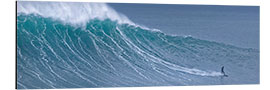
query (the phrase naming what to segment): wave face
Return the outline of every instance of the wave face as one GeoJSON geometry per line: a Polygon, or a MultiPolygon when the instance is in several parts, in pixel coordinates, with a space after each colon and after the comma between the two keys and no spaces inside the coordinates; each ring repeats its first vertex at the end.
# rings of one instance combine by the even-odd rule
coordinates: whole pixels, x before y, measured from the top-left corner
{"type": "MultiPolygon", "coordinates": [[[[67,20],[59,18],[61,16],[48,16],[37,13],[39,9],[35,9],[29,3],[25,5],[18,1],[17,32],[17,89],[33,89],[56,88],[81,88],[104,87],[129,87],[152,86],[207,85],[234,84],[259,84],[259,50],[242,48],[215,42],[197,39],[189,36],[177,36],[167,35],[162,32],[144,28],[138,26],[133,23],[121,23],[121,20],[128,20],[127,18],[123,19],[113,19],[108,15],[102,19],[98,17],[85,19],[88,21],[79,21],[84,24],[82,28],[76,21],[74,25],[71,22],[75,20],[69,19],[67,20]],[[225,71],[230,77],[223,77],[221,70],[221,66],[225,66],[225,71]],[[25,13],[30,7],[37,12],[25,13]],[[29,8],[22,12],[18,9],[26,6],[29,8]]],[[[104,6],[111,10],[106,4],[102,4],[100,8],[104,6]]],[[[66,6],[70,3],[57,3],[66,6]]]]}

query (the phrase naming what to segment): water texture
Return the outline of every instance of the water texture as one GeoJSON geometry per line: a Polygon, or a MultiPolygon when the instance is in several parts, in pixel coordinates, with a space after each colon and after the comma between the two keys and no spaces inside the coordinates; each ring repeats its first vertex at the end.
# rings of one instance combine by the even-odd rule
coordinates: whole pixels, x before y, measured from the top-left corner
{"type": "Polygon", "coordinates": [[[215,85],[238,84],[259,84],[259,50],[250,48],[243,48],[221,43],[211,41],[203,40],[189,36],[168,35],[157,29],[152,29],[138,25],[131,21],[125,16],[116,12],[106,4],[96,3],[89,3],[33,2],[20,1],[17,7],[18,11],[17,20],[17,89],[34,89],[57,88],[86,88],[109,87],[131,87],[154,86],[175,86],[198,85],[215,85]],[[221,66],[225,66],[225,71],[228,77],[224,77],[221,71],[221,66]]]}

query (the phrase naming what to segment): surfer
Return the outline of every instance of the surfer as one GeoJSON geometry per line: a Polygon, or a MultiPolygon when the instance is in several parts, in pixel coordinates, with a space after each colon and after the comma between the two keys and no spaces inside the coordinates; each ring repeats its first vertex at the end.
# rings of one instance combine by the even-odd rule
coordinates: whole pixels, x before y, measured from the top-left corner
{"type": "Polygon", "coordinates": [[[221,70],[221,74],[222,73],[224,77],[228,77],[229,76],[225,74],[224,70],[224,66],[222,66],[221,70]]]}

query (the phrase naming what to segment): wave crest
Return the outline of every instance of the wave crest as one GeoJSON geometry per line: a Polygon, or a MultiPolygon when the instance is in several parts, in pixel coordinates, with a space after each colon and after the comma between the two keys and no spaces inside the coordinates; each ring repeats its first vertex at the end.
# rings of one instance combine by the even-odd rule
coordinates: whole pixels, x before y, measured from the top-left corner
{"type": "Polygon", "coordinates": [[[85,26],[89,20],[94,19],[98,19],[102,20],[107,19],[111,19],[112,21],[116,21],[121,24],[127,23],[125,24],[136,25],[124,15],[116,12],[116,11],[106,4],[104,3],[95,3],[75,2],[43,2],[23,1],[19,1],[17,4],[17,13],[20,14],[33,14],[42,16],[47,18],[51,18],[62,21],[62,22],[78,26],[85,26]]]}

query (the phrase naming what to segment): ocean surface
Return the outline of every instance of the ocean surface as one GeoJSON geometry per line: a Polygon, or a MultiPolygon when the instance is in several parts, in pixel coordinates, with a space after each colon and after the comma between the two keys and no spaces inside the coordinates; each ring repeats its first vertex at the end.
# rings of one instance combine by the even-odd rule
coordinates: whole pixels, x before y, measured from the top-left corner
{"type": "MultiPolygon", "coordinates": [[[[246,41],[257,42],[242,47],[242,44],[234,43],[238,40],[230,40],[233,42],[228,42],[224,39],[220,40],[211,36],[211,30],[204,31],[205,33],[197,34],[188,34],[188,27],[192,27],[191,32],[195,32],[195,27],[200,28],[204,26],[197,26],[199,17],[195,21],[184,20],[181,25],[173,22],[180,22],[178,16],[164,16],[166,13],[160,13],[160,18],[156,15],[150,18],[140,17],[152,15],[158,11],[146,10],[130,10],[130,12],[118,8],[129,4],[80,3],[78,2],[41,2],[19,1],[17,5],[17,89],[35,89],[58,88],[88,88],[111,87],[135,87],[158,86],[176,86],[199,85],[220,85],[243,84],[259,84],[259,43],[258,38],[247,39],[256,36],[258,32],[244,35],[251,37],[244,38],[238,42],[246,41]],[[228,77],[225,77],[220,68],[224,66],[224,71],[228,77]],[[176,21],[168,20],[167,22],[165,17],[170,18],[175,18],[176,21]],[[208,31],[209,39],[203,37],[208,31]],[[193,24],[184,23],[186,21],[192,22],[193,24]],[[142,11],[148,12],[142,15],[142,11]],[[154,18],[159,19],[154,22],[154,18]]],[[[212,6],[174,5],[145,5],[147,6],[156,7],[160,6],[177,8],[177,10],[183,10],[183,13],[188,11],[194,7],[207,7],[212,6]]],[[[254,22],[250,19],[247,26],[233,26],[230,28],[243,27],[252,27],[256,29],[258,23],[254,22]]],[[[135,9],[136,4],[131,4],[127,9],[135,9]]],[[[236,18],[234,22],[227,22],[228,24],[239,23],[236,18]]],[[[231,39],[243,36],[237,36],[231,35],[231,39]]],[[[223,33],[214,33],[221,37],[223,33]]],[[[153,8],[162,11],[164,8],[153,8]]],[[[244,9],[253,7],[238,7],[244,9]]],[[[187,17],[190,15],[184,15],[181,17],[187,17]]],[[[240,25],[245,25],[243,21],[240,25]]],[[[248,10],[242,12],[250,12],[248,10]]],[[[252,32],[252,28],[248,28],[252,32]]],[[[205,25],[205,23],[200,24],[205,25]]]]}
{"type": "Polygon", "coordinates": [[[151,28],[156,28],[167,34],[174,35],[190,35],[190,36],[206,40],[224,43],[240,47],[250,48],[254,48],[259,49],[259,6],[232,6],[226,5],[228,6],[216,5],[193,5],[161,4],[141,4],[113,3],[108,4],[113,7],[117,11],[126,15],[130,18],[129,19],[139,24],[144,25],[151,28]]]}

